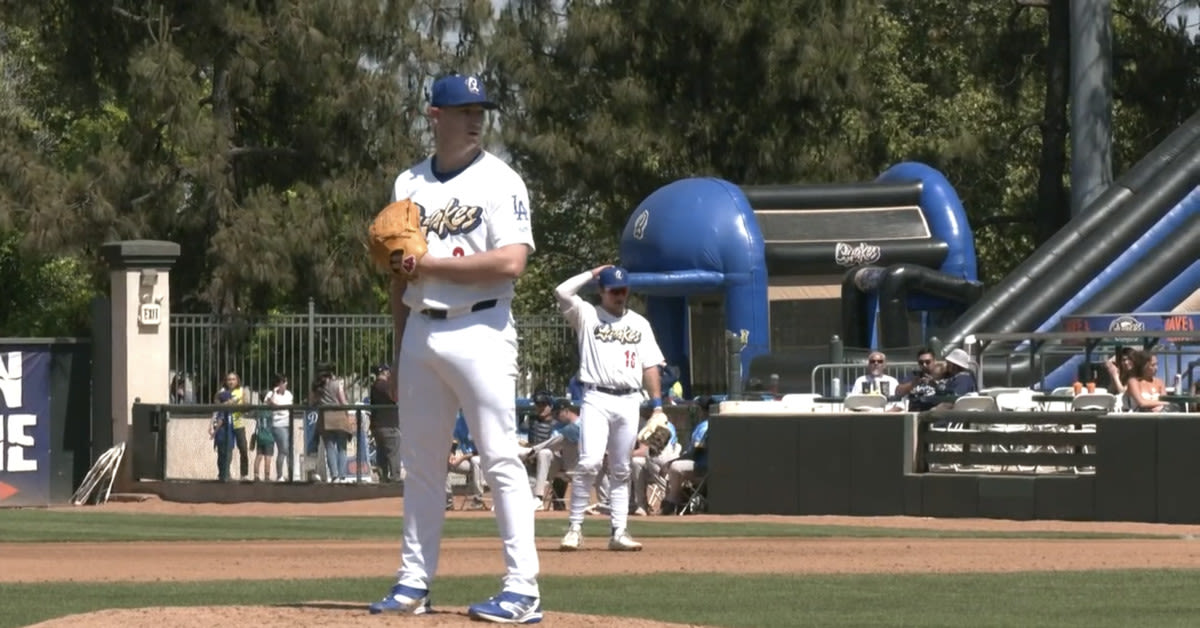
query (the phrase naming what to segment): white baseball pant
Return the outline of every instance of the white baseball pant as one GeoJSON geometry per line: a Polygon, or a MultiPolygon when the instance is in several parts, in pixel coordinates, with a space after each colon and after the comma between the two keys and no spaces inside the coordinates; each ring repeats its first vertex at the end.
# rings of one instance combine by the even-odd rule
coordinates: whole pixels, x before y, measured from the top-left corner
{"type": "Polygon", "coordinates": [[[626,529],[629,507],[630,460],[636,439],[641,400],[640,394],[614,395],[594,390],[586,390],[581,404],[580,423],[580,459],[572,479],[571,505],[569,521],[572,526],[581,525],[589,500],[589,487],[593,484],[607,453],[610,478],[611,524],[614,529],[626,529]]]}
{"type": "Polygon", "coordinates": [[[523,595],[540,597],[537,581],[539,565],[535,543],[533,502],[524,466],[518,456],[517,425],[515,408],[517,337],[507,300],[495,307],[438,321],[413,311],[408,318],[396,373],[403,462],[407,472],[405,483],[402,560],[397,583],[428,591],[436,573],[445,514],[444,489],[447,471],[447,456],[458,409],[462,409],[479,454],[483,476],[492,490],[494,507],[507,567],[502,589],[523,595]]]}
{"type": "MultiPolygon", "coordinates": [[[[466,476],[468,482],[470,486],[472,496],[478,497],[482,497],[484,493],[483,481],[480,461],[480,457],[476,455],[463,460],[456,465],[448,465],[448,471],[466,476]]],[[[445,487],[445,492],[448,497],[452,494],[452,483],[448,472],[445,487]]]]}

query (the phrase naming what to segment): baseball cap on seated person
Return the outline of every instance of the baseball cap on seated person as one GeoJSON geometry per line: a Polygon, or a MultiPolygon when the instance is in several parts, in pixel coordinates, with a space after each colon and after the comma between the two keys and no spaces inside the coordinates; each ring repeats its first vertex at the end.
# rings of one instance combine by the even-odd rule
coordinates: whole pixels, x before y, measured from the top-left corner
{"type": "Polygon", "coordinates": [[[488,98],[482,82],[477,76],[452,74],[438,79],[434,82],[431,92],[430,104],[434,107],[459,107],[473,105],[478,105],[486,109],[497,109],[498,105],[488,98]]]}
{"type": "Polygon", "coordinates": [[[598,281],[599,287],[603,290],[607,290],[617,288],[626,288],[629,286],[628,273],[624,268],[617,266],[612,266],[601,271],[598,277],[598,281]]]}
{"type": "Polygon", "coordinates": [[[533,401],[534,405],[553,405],[554,400],[552,394],[547,391],[539,391],[534,394],[533,401]]]}

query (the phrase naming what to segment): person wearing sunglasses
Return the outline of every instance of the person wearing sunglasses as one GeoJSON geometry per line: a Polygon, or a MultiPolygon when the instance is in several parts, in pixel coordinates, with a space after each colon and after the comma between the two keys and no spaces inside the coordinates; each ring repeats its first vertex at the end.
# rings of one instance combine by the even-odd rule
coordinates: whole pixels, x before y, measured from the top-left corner
{"type": "Polygon", "coordinates": [[[883,353],[876,351],[870,353],[868,357],[866,373],[856,379],[849,392],[865,394],[880,394],[886,397],[890,397],[896,394],[899,383],[896,378],[885,373],[886,357],[883,353]]]}
{"type": "Polygon", "coordinates": [[[932,401],[932,397],[936,394],[936,384],[939,378],[937,374],[937,367],[934,352],[925,346],[918,350],[917,357],[918,368],[907,378],[896,387],[896,395],[908,398],[908,407],[910,411],[922,411],[931,409],[937,404],[932,401]]]}

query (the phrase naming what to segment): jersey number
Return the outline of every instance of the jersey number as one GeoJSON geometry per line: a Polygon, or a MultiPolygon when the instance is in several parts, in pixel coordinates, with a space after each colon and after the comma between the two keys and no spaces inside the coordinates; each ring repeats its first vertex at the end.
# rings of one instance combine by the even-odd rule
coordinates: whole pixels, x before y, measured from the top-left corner
{"type": "Polygon", "coordinates": [[[637,367],[637,355],[635,351],[626,350],[624,354],[625,356],[625,366],[631,368],[637,367]]]}

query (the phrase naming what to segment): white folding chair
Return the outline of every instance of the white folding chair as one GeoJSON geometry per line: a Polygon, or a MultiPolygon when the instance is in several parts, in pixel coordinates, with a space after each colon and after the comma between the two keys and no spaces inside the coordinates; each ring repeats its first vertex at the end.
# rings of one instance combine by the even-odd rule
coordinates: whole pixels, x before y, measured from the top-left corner
{"type": "Polygon", "coordinates": [[[1028,391],[1031,389],[1016,387],[991,387],[978,391],[982,394],[998,397],[999,395],[1007,393],[1019,393],[1023,391],[1028,391]]]}
{"type": "MultiPolygon", "coordinates": [[[[1071,410],[1071,404],[1067,402],[1052,401],[1054,402],[1047,402],[1043,404],[1043,409],[1052,412],[1066,412],[1071,410]]],[[[1050,392],[1050,396],[1061,397],[1075,395],[1073,387],[1068,386],[1066,387],[1057,387],[1050,392]]]]}
{"type": "Polygon", "coordinates": [[[1116,396],[1109,393],[1094,392],[1096,393],[1082,393],[1074,398],[1071,404],[1071,410],[1083,410],[1112,412],[1116,407],[1116,396]]]}
{"type": "Polygon", "coordinates": [[[867,411],[883,411],[887,403],[887,398],[881,395],[869,394],[856,394],[847,395],[843,401],[843,406],[846,410],[858,412],[867,411]]]}
{"type": "Polygon", "coordinates": [[[978,412],[987,411],[996,411],[999,409],[996,398],[990,395],[980,395],[976,393],[970,393],[956,399],[953,405],[953,410],[958,411],[978,412]]]}
{"type": "Polygon", "coordinates": [[[1001,392],[994,395],[999,410],[1006,411],[1035,411],[1040,410],[1040,406],[1033,398],[1033,391],[1030,389],[1017,389],[1017,390],[1001,392]]]}

